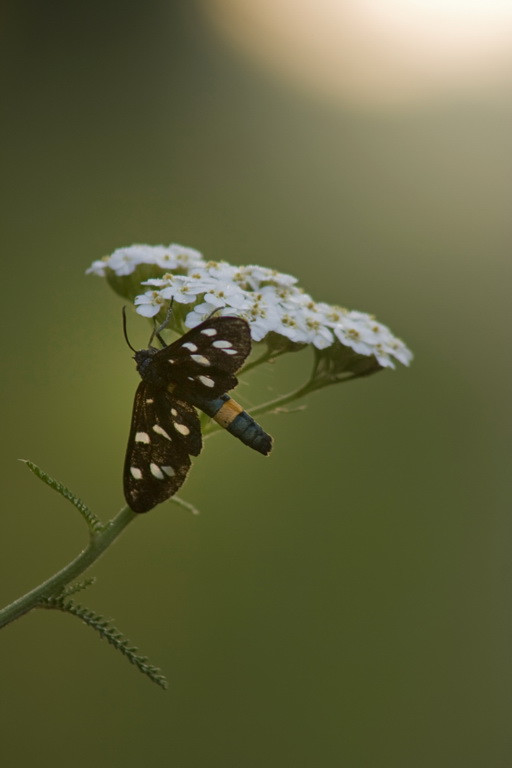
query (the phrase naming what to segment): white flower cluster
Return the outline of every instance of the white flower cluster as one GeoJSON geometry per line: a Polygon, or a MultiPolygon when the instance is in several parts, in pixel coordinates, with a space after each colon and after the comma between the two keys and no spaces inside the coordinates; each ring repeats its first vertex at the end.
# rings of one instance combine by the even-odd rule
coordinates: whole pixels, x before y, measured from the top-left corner
{"type": "Polygon", "coordinates": [[[394,359],[408,366],[412,358],[410,350],[383,325],[370,315],[315,301],[297,285],[297,278],[264,267],[252,265],[237,267],[224,262],[205,261],[200,253],[193,249],[173,244],[169,247],[138,245],[117,249],[112,255],[93,263],[87,272],[105,276],[108,268],[118,276],[130,275],[140,264],[150,264],[167,271],[162,277],[145,280],[142,284],[149,286],[148,290],[135,298],[136,312],[147,317],[155,316],[172,299],[178,303],[191,306],[191,311],[186,315],[185,325],[190,328],[195,327],[215,311],[219,314],[237,315],[247,320],[250,325],[253,341],[261,341],[272,331],[295,343],[312,345],[321,351],[337,341],[362,355],[374,356],[382,367],[394,367],[394,359]]]}
{"type": "Polygon", "coordinates": [[[131,246],[116,249],[112,254],[94,262],[85,274],[106,275],[107,268],[111,270],[118,276],[127,276],[134,272],[137,266],[141,264],[154,265],[165,270],[187,269],[196,264],[203,263],[203,258],[200,252],[194,249],[174,244],[167,247],[161,245],[155,246],[136,244],[131,246]]]}

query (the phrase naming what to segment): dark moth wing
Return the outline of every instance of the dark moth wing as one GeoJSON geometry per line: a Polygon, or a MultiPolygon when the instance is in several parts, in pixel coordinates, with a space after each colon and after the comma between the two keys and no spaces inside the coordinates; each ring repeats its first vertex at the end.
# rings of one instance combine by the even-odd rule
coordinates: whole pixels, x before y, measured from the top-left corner
{"type": "Polygon", "coordinates": [[[151,362],[153,367],[163,379],[168,381],[175,396],[189,402],[194,402],[195,398],[203,399],[214,399],[235,387],[238,382],[234,374],[241,367],[251,350],[250,326],[242,318],[225,316],[210,318],[185,334],[176,341],[156,353],[151,362]]]}
{"type": "Polygon", "coordinates": [[[187,403],[177,399],[165,390],[155,388],[142,380],[136,391],[124,470],[124,487],[125,497],[130,507],[136,512],[145,512],[175,494],[184,481],[190,466],[190,455],[198,455],[202,446],[199,420],[195,409],[187,403]]]}

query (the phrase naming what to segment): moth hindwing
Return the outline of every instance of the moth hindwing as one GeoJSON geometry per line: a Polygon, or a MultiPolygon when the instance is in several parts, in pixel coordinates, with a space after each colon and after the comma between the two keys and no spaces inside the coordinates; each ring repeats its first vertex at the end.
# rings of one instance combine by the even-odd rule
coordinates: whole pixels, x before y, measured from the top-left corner
{"type": "Polygon", "coordinates": [[[237,384],[235,374],[250,352],[251,346],[249,325],[241,318],[223,316],[209,319],[185,334],[174,342],[160,349],[151,346],[147,349],[135,351],[134,358],[142,380],[136,390],[124,469],[124,490],[127,503],[136,512],[145,512],[175,494],[184,481],[190,466],[190,456],[198,456],[202,446],[200,425],[194,404],[200,405],[218,398],[237,384]]]}

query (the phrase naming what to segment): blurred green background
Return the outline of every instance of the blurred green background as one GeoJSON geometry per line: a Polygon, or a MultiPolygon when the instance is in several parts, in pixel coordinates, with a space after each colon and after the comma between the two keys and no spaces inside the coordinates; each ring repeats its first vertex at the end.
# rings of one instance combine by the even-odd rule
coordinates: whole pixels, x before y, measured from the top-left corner
{"type": "MultiPolygon", "coordinates": [[[[197,518],[169,503],[138,519],[92,571],[99,582],[82,597],[86,605],[110,617],[167,674],[171,688],[164,694],[72,616],[35,611],[2,631],[2,757],[8,765],[236,767],[333,766],[392,768],[511,766],[511,560],[509,391],[511,112],[510,89],[495,90],[489,99],[463,97],[371,110],[301,91],[237,52],[211,23],[202,3],[86,4],[8,3],[3,13],[4,195],[2,464],[4,472],[1,603],[8,603],[64,565],[86,543],[84,526],[71,507],[34,478],[16,459],[29,457],[82,496],[105,520],[120,508],[122,464],[137,376],[121,332],[120,302],[101,279],[83,276],[91,261],[125,244],[177,242],[200,249],[208,258],[262,264],[295,274],[314,298],[374,313],[409,344],[416,356],[413,366],[326,390],[310,398],[306,410],[261,420],[275,438],[275,450],[265,461],[223,433],[209,440],[181,494],[202,511],[197,518]]],[[[300,384],[311,364],[305,351],[266,369],[238,392],[247,408],[300,384]]],[[[138,347],[147,342],[148,324],[131,316],[130,333],[138,347]]]]}

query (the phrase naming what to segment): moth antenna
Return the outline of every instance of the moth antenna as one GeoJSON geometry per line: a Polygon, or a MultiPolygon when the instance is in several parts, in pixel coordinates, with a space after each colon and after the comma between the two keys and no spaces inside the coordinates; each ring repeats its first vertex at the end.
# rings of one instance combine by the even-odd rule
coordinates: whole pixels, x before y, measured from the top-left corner
{"type": "Polygon", "coordinates": [[[131,344],[128,337],[127,332],[126,306],[122,306],[123,326],[123,330],[125,339],[130,349],[135,352],[137,351],[131,344]]]}

